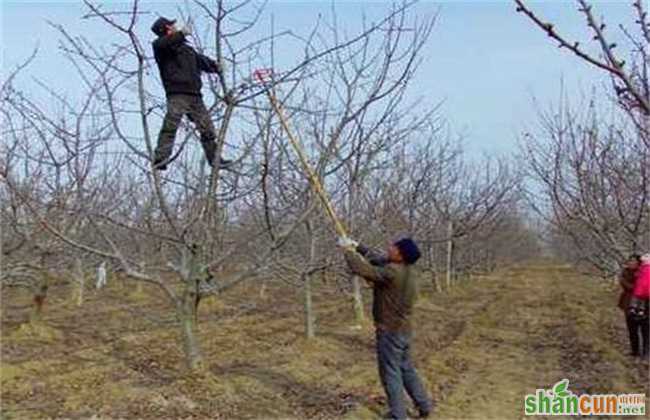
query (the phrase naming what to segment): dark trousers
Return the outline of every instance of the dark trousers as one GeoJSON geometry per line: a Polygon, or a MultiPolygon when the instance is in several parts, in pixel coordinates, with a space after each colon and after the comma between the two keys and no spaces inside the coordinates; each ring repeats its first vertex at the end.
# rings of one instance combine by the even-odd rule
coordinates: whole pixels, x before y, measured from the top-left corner
{"type": "Polygon", "coordinates": [[[648,356],[649,352],[650,326],[650,322],[647,318],[644,320],[638,320],[626,314],[626,322],[628,330],[632,354],[648,356]],[[641,346],[640,339],[642,337],[642,344],[641,346]]]}
{"type": "Polygon", "coordinates": [[[406,419],[407,415],[403,394],[405,390],[421,412],[430,412],[432,407],[431,401],[412,363],[410,351],[410,335],[377,330],[376,335],[376,344],[378,364],[380,379],[387,396],[390,410],[389,417],[397,419],[406,419]]]}
{"type": "Polygon", "coordinates": [[[154,162],[159,163],[166,162],[172,155],[177,129],[181,120],[184,115],[188,116],[189,120],[195,124],[200,134],[201,143],[204,150],[207,161],[211,166],[214,159],[216,147],[215,139],[216,137],[214,126],[201,96],[178,94],[174,94],[167,97],[167,109],[158,138],[157,146],[155,151],[154,162]]]}

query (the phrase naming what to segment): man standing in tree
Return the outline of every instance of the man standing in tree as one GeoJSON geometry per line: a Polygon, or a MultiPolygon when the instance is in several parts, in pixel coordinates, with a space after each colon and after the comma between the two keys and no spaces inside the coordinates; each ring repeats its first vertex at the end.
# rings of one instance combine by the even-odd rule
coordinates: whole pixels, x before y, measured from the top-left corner
{"type": "MultiPolygon", "coordinates": [[[[190,120],[195,123],[200,133],[200,139],[208,163],[212,166],[216,149],[216,138],[215,129],[209,114],[204,104],[201,92],[201,72],[219,73],[223,70],[218,63],[204,55],[197,53],[186,41],[186,36],[190,35],[192,30],[188,27],[176,28],[175,21],[161,17],[155,21],[151,29],[158,37],[153,43],[154,56],[157,63],[167,99],[167,110],[159,136],[154,158],[153,167],[158,170],[165,170],[172,154],[177,128],[183,116],[187,115],[190,120]]],[[[230,164],[230,160],[220,159],[220,165],[224,167],[230,164]]]]}
{"type": "Polygon", "coordinates": [[[409,238],[401,239],[390,246],[385,257],[376,255],[367,248],[346,237],[341,237],[337,244],[344,249],[346,259],[351,271],[368,281],[373,287],[373,317],[376,329],[376,347],[380,379],[387,395],[390,411],[387,417],[397,419],[406,419],[407,415],[403,394],[404,388],[418,408],[420,418],[428,417],[432,409],[432,404],[413,365],[410,352],[412,331],[411,315],[413,306],[417,293],[415,281],[411,271],[412,265],[420,258],[420,252],[415,242],[409,238]]]}

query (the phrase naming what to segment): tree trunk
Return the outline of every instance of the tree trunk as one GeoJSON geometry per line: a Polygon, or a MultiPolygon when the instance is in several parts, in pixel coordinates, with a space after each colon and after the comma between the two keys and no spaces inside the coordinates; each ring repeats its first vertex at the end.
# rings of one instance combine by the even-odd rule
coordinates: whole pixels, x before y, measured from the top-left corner
{"type": "Polygon", "coordinates": [[[42,310],[47,296],[47,292],[48,288],[46,279],[42,279],[40,285],[36,289],[34,293],[34,299],[33,297],[34,304],[32,312],[30,316],[30,322],[36,323],[42,321],[42,310]]]}
{"type": "Polygon", "coordinates": [[[77,286],[76,302],[77,306],[81,306],[83,304],[84,292],[85,281],[82,262],[78,257],[75,261],[74,274],[76,280],[77,286]]]}
{"type": "MultiPolygon", "coordinates": [[[[304,302],[305,324],[305,333],[308,340],[315,336],[314,326],[315,322],[314,317],[312,300],[311,281],[312,274],[306,270],[301,275],[304,285],[304,302]]],[[[305,222],[305,228],[310,239],[309,260],[307,267],[312,267],[316,262],[316,236],[310,219],[305,222]]]]}
{"type": "MultiPolygon", "coordinates": [[[[365,319],[362,291],[359,277],[353,274],[351,279],[353,288],[353,306],[355,317],[355,321],[357,325],[361,325],[365,319]]],[[[357,192],[358,188],[356,181],[352,181],[350,185],[348,193],[347,213],[348,227],[349,231],[352,232],[355,226],[354,209],[356,205],[357,192]]]]}
{"type": "Polygon", "coordinates": [[[314,325],[315,324],[314,319],[312,300],[311,285],[311,276],[307,274],[304,276],[304,298],[305,330],[305,334],[308,339],[314,338],[315,334],[314,325]]]}
{"type": "Polygon", "coordinates": [[[198,310],[200,299],[200,294],[199,285],[202,280],[205,281],[207,277],[207,273],[200,263],[200,259],[195,250],[190,251],[185,251],[183,255],[183,264],[185,276],[183,277],[184,285],[184,289],[180,302],[177,302],[177,315],[180,323],[183,348],[187,366],[190,371],[197,371],[203,369],[203,360],[197,335],[198,310]]]}
{"type": "Polygon", "coordinates": [[[428,262],[429,268],[431,272],[431,281],[435,291],[439,293],[442,292],[442,287],[438,278],[438,274],[435,268],[434,254],[433,245],[429,243],[427,250],[428,258],[428,262]]]}
{"type": "MultiPolygon", "coordinates": [[[[139,281],[135,283],[135,295],[139,297],[143,294],[143,282],[139,281]]],[[[146,262],[145,261],[141,261],[140,264],[140,268],[141,266],[144,270],[146,266],[146,262]]]]}
{"type": "MultiPolygon", "coordinates": [[[[183,349],[187,366],[189,370],[194,371],[200,370],[203,364],[203,360],[200,349],[197,337],[197,327],[196,322],[197,318],[196,307],[196,291],[186,291],[183,297],[183,301],[178,305],[177,310],[179,321],[180,321],[183,349]]],[[[188,289],[193,288],[189,284],[188,289]]]]}
{"type": "Polygon", "coordinates": [[[453,223],[451,220],[448,225],[448,229],[447,236],[448,234],[447,249],[446,274],[446,286],[448,290],[451,288],[452,279],[453,261],[453,223]]]}
{"type": "Polygon", "coordinates": [[[365,315],[364,311],[362,295],[361,290],[361,285],[358,276],[354,275],[352,276],[353,292],[355,320],[359,326],[365,319],[365,315]]]}
{"type": "Polygon", "coordinates": [[[259,293],[259,297],[261,300],[265,300],[266,298],[267,280],[266,278],[263,278],[261,284],[260,290],[259,293]]]}

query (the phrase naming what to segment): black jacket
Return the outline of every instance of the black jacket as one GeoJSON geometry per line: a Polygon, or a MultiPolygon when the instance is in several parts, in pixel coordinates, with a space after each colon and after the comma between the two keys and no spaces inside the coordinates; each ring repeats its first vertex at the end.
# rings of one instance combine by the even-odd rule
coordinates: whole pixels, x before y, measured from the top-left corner
{"type": "Polygon", "coordinates": [[[200,96],[202,84],[200,74],[201,71],[214,73],[220,71],[219,65],[213,60],[203,55],[196,52],[191,46],[186,43],[184,34],[181,32],[176,32],[170,35],[161,36],[152,43],[154,52],[154,56],[158,66],[165,91],[167,96],[174,94],[184,94],[200,96]]]}

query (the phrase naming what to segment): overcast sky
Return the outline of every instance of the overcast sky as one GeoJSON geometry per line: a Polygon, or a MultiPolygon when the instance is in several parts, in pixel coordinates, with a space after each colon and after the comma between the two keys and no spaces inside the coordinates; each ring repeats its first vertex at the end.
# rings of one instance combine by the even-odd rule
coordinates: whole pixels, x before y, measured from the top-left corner
{"type": "MultiPolygon", "coordinates": [[[[466,143],[472,152],[493,151],[506,153],[515,149],[517,134],[526,125],[534,123],[536,113],[532,98],[545,105],[558,101],[561,83],[569,93],[592,92],[594,86],[606,86],[607,80],[603,75],[556,46],[521,14],[516,14],[512,1],[422,1],[416,7],[417,14],[423,16],[439,13],[438,21],[424,53],[424,60],[411,91],[415,97],[421,95],[432,104],[443,101],[442,113],[451,123],[452,130],[466,135],[466,143]]],[[[39,45],[38,57],[29,70],[29,74],[61,89],[73,92],[78,84],[73,71],[57,49],[58,33],[47,24],[49,20],[63,25],[72,33],[84,34],[99,44],[111,42],[112,32],[99,22],[80,18],[86,11],[81,1],[4,1],[2,5],[2,39],[3,73],[28,56],[35,46],[39,45]]],[[[260,23],[260,31],[269,31],[272,15],[276,30],[288,28],[299,34],[308,34],[320,14],[327,15],[332,9],[332,1],[271,1],[260,23]]],[[[571,38],[579,39],[588,44],[589,34],[573,2],[568,0],[531,2],[531,7],[571,38]]],[[[386,13],[391,4],[383,1],[350,2],[338,1],[333,4],[348,34],[361,30],[362,15],[372,20],[386,13]]],[[[176,16],[178,8],[186,7],[184,1],[144,2],[143,8],[152,14],[142,16],[138,31],[144,41],[154,38],[148,28],[157,15],[176,16]]],[[[630,0],[596,1],[597,16],[605,16],[613,33],[618,24],[632,22],[630,0]]],[[[115,6],[117,2],[103,1],[105,5],[115,6]]],[[[288,45],[284,54],[292,54],[288,45]]],[[[30,79],[23,77],[22,82],[26,83],[30,79]]]]}

